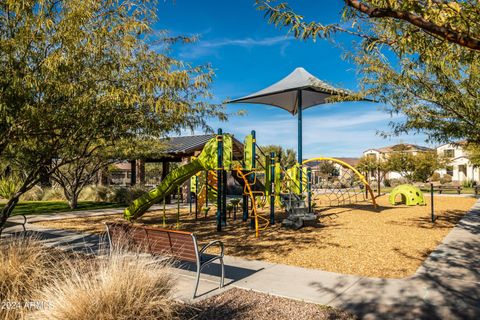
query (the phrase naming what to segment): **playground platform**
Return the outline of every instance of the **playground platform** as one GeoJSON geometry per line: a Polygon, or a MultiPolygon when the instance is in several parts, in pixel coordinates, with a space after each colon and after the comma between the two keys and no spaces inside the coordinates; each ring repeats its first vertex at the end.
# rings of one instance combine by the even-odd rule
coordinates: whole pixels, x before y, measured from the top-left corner
{"type": "MultiPolygon", "coordinates": [[[[218,290],[218,265],[213,265],[205,270],[206,274],[202,276],[197,299],[204,299],[235,287],[334,307],[351,311],[366,319],[480,319],[480,260],[477,255],[480,250],[480,199],[427,259],[412,277],[401,279],[387,279],[353,276],[260,261],[247,260],[229,256],[225,257],[226,271],[226,285],[224,289],[218,290]]],[[[80,250],[96,254],[105,244],[99,236],[62,230],[44,229],[30,223],[26,229],[38,231],[44,239],[45,244],[69,250],[80,250]]],[[[191,301],[194,274],[186,264],[179,272],[174,297],[187,302],[191,301]]],[[[49,219],[71,216],[67,212],[43,217],[49,219]]],[[[101,214],[96,211],[90,214],[101,214]]],[[[33,220],[41,219],[40,215],[33,220]]]]}

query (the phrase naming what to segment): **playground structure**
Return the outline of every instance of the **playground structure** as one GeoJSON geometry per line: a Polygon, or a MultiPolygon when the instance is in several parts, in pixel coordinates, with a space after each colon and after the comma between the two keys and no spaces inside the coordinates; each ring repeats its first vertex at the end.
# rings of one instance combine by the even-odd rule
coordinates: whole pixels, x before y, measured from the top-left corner
{"type": "Polygon", "coordinates": [[[363,201],[370,197],[373,205],[376,206],[375,197],[369,184],[365,178],[359,171],[349,164],[341,160],[328,157],[319,157],[306,160],[303,163],[304,166],[310,164],[305,175],[308,179],[305,184],[310,198],[307,202],[319,208],[349,205],[363,201]],[[315,175],[311,174],[314,169],[315,175]]]}
{"type": "Polygon", "coordinates": [[[420,205],[426,205],[426,203],[422,191],[418,187],[408,184],[404,184],[396,187],[392,190],[389,196],[389,200],[390,204],[395,205],[399,203],[396,200],[397,196],[400,195],[401,199],[400,203],[403,203],[409,206],[420,205]]]}
{"type": "Polygon", "coordinates": [[[337,159],[331,158],[316,158],[304,161],[303,166],[298,163],[289,169],[284,168],[277,162],[275,153],[265,154],[256,142],[255,131],[245,137],[243,159],[234,160],[232,154],[232,136],[224,133],[219,129],[217,135],[206,143],[201,153],[196,157],[192,157],[190,162],[170,172],[158,186],[134,201],[125,211],[124,216],[126,220],[133,221],[141,217],[153,204],[165,201],[165,197],[176,192],[182,184],[190,179],[190,191],[195,197],[195,219],[199,218],[198,213],[203,211],[206,217],[209,211],[209,204],[216,204],[216,218],[217,232],[227,225],[227,210],[232,210],[232,205],[227,205],[227,178],[229,174],[241,189],[242,205],[242,219],[245,223],[248,219],[257,236],[270,225],[275,225],[275,208],[282,205],[287,215],[282,222],[283,226],[297,229],[302,227],[305,223],[318,221],[315,209],[321,207],[323,196],[329,199],[327,206],[349,205],[366,199],[369,194],[374,206],[375,202],[372,191],[364,177],[351,166],[337,159]],[[331,171],[329,176],[314,170],[305,166],[314,161],[327,167],[333,165],[336,169],[331,171]],[[259,209],[266,206],[270,209],[266,213],[259,209]],[[306,187],[303,191],[302,184],[306,187]]]}

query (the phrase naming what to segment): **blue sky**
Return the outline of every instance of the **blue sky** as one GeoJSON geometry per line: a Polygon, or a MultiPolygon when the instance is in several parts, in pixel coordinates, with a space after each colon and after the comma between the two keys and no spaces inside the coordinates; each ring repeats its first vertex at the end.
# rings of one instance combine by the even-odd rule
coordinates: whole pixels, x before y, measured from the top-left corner
{"type": "MultiPolygon", "coordinates": [[[[193,64],[210,63],[217,74],[212,87],[215,102],[222,102],[229,98],[236,98],[255,92],[268,86],[286,76],[297,67],[302,67],[320,79],[336,86],[353,90],[357,90],[357,82],[354,65],[341,59],[342,50],[329,41],[321,40],[316,42],[295,40],[287,35],[287,29],[278,29],[268,24],[262,13],[254,8],[254,0],[224,1],[169,0],[159,3],[159,21],[155,28],[169,30],[174,35],[185,34],[199,36],[199,41],[191,45],[183,45],[176,47],[173,53],[176,57],[193,64]]],[[[393,120],[388,113],[381,111],[382,106],[374,103],[358,102],[321,105],[304,111],[303,140],[304,158],[319,156],[356,157],[369,148],[404,142],[426,145],[424,135],[412,135],[385,139],[376,134],[380,130],[388,130],[388,123],[393,120]]],[[[257,140],[259,144],[277,144],[297,150],[297,119],[285,111],[274,107],[249,104],[233,104],[227,106],[227,111],[233,113],[241,109],[248,112],[243,116],[233,116],[224,124],[212,119],[209,124],[215,129],[219,127],[241,139],[253,129],[257,131],[257,140]]],[[[294,8],[308,19],[315,19],[325,23],[339,21],[343,1],[298,1],[294,8]]],[[[347,48],[355,44],[348,38],[342,37],[347,48]]]]}

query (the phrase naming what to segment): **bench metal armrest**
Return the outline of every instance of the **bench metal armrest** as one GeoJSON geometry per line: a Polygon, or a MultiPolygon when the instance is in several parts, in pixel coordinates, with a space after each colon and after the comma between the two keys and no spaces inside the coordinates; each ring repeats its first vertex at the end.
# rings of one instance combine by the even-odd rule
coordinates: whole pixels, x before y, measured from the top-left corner
{"type": "Polygon", "coordinates": [[[224,256],[224,243],[219,240],[215,240],[205,245],[200,249],[199,254],[202,255],[206,250],[207,249],[213,245],[219,244],[221,251],[219,256],[222,257],[224,256]]]}

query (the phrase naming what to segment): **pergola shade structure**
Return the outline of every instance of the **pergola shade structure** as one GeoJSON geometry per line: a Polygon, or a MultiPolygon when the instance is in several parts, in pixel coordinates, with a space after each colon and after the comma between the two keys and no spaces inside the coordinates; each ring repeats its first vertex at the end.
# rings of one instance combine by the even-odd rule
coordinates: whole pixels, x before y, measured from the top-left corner
{"type": "MultiPolygon", "coordinates": [[[[328,103],[327,98],[333,96],[347,96],[352,95],[350,91],[334,87],[322,81],[311,74],[303,68],[299,67],[283,79],[268,87],[255,93],[236,99],[226,102],[229,103],[242,103],[263,104],[275,106],[283,109],[298,117],[298,161],[301,165],[303,159],[302,152],[302,110],[318,105],[328,103]]],[[[302,179],[300,179],[300,191],[302,188],[301,183],[302,179]]],[[[302,170],[299,171],[301,176],[302,170]]]]}

